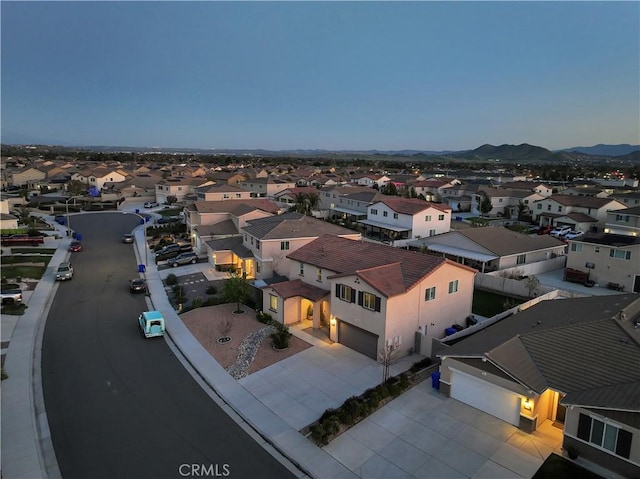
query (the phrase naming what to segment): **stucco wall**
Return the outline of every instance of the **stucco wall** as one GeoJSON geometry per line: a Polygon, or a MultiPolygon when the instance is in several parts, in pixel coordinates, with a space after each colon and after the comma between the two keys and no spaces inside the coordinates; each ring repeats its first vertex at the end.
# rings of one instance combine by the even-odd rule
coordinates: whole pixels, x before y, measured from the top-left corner
{"type": "Polygon", "coordinates": [[[578,243],[582,245],[582,253],[569,250],[566,267],[584,271],[589,271],[589,278],[599,284],[605,286],[610,282],[618,283],[625,286],[625,292],[629,292],[633,291],[633,287],[635,275],[640,275],[640,245],[629,246],[624,248],[614,248],[632,252],[629,260],[609,257],[612,247],[603,245],[597,245],[590,243],[578,243]],[[585,263],[593,263],[594,268],[587,270],[585,263]],[[600,249],[596,254],[596,248],[600,249]]]}

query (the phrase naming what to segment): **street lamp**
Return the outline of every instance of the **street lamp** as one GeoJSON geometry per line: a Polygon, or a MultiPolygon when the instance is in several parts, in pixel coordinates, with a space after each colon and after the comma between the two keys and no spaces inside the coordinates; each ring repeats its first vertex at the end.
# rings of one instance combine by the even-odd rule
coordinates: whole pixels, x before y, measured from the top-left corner
{"type": "Polygon", "coordinates": [[[131,214],[137,216],[141,219],[143,225],[144,231],[144,240],[145,262],[145,271],[148,264],[148,248],[147,235],[146,218],[142,215],[138,213],[125,211],[124,210],[123,214],[131,214]]]}

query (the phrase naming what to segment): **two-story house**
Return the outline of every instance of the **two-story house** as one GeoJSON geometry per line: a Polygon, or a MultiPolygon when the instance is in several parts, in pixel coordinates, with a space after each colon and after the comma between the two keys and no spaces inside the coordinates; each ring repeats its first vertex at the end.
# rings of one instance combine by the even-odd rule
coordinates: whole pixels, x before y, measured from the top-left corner
{"type": "Polygon", "coordinates": [[[34,167],[26,166],[28,167],[16,168],[7,168],[5,172],[5,176],[7,179],[7,184],[9,185],[21,187],[30,187],[35,184],[44,181],[46,177],[46,173],[34,167]]]}
{"type": "Polygon", "coordinates": [[[578,231],[589,231],[595,228],[603,230],[608,211],[623,209],[627,207],[620,201],[610,198],[601,198],[586,196],[579,196],[555,194],[549,197],[535,201],[531,209],[531,213],[534,222],[542,226],[546,225],[557,226],[569,226],[578,231]]]}
{"type": "Polygon", "coordinates": [[[350,179],[350,183],[354,184],[358,186],[363,186],[371,188],[375,186],[381,188],[386,185],[386,183],[391,179],[385,175],[372,174],[368,173],[366,174],[359,174],[353,175],[350,179]]]}
{"type": "Polygon", "coordinates": [[[195,196],[196,189],[213,183],[204,178],[169,178],[159,181],[156,185],[155,191],[156,201],[160,204],[166,203],[168,197],[175,197],[177,202],[183,202],[187,196],[195,196]]]}
{"type": "Polygon", "coordinates": [[[216,184],[199,187],[195,189],[195,192],[197,201],[221,201],[233,199],[251,199],[251,194],[250,192],[239,187],[223,183],[219,184],[216,184]]]}
{"type": "Polygon", "coordinates": [[[550,197],[553,193],[553,188],[550,186],[544,183],[532,181],[512,181],[501,184],[500,187],[504,189],[515,189],[534,192],[544,197],[550,197]]]}
{"type": "Polygon", "coordinates": [[[311,308],[313,328],[328,328],[331,339],[375,359],[379,359],[379,353],[389,348],[396,349],[399,356],[407,355],[412,349],[416,331],[439,339],[445,336],[445,329],[453,324],[463,322],[471,311],[475,270],[444,259],[378,244],[324,235],[289,254],[290,266],[289,281],[263,286],[263,308],[277,320],[289,324],[303,320],[311,308]]]}
{"type": "Polygon", "coordinates": [[[102,167],[98,167],[74,172],[71,177],[72,180],[80,181],[88,185],[88,187],[93,187],[100,191],[104,187],[105,183],[117,183],[125,181],[127,178],[127,174],[122,171],[102,167]]]}
{"type": "Polygon", "coordinates": [[[273,198],[277,193],[296,186],[295,182],[269,176],[266,178],[256,178],[243,180],[238,184],[241,188],[250,192],[252,197],[257,198],[273,198]]]}
{"type": "Polygon", "coordinates": [[[434,179],[409,181],[406,186],[409,190],[413,189],[417,195],[423,197],[426,201],[435,202],[442,202],[443,190],[444,190],[460,183],[458,180],[445,178],[440,178],[434,179]]]}
{"type": "Polygon", "coordinates": [[[298,213],[292,212],[280,215],[247,221],[246,226],[241,229],[243,246],[251,253],[255,261],[255,279],[268,279],[275,275],[288,276],[290,272],[290,262],[287,255],[323,235],[330,235],[355,240],[361,239],[361,234],[355,231],[298,213]]]}
{"type": "Polygon", "coordinates": [[[472,184],[460,184],[442,188],[440,192],[440,199],[443,204],[449,206],[453,212],[463,212],[470,211],[471,207],[472,197],[481,187],[481,184],[470,183],[472,184]]]}
{"type": "Polygon", "coordinates": [[[451,215],[451,209],[443,204],[432,203],[417,199],[410,199],[387,196],[367,206],[367,218],[357,222],[363,226],[367,238],[377,241],[381,241],[396,246],[404,246],[411,240],[444,233],[450,231],[451,215]]]}
{"type": "Polygon", "coordinates": [[[472,195],[471,212],[478,215],[493,217],[501,217],[511,219],[517,219],[522,214],[529,214],[534,202],[538,201],[544,198],[540,193],[525,189],[512,189],[483,187],[472,195]],[[492,208],[487,212],[483,213],[480,208],[485,199],[489,199],[492,208]]]}

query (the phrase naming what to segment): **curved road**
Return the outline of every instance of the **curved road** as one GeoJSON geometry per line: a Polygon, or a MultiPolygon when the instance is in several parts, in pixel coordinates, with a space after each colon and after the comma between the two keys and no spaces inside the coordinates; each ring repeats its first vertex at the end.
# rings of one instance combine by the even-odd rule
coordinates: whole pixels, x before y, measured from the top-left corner
{"type": "Polygon", "coordinates": [[[42,375],[44,399],[55,452],[63,478],[145,478],[182,477],[281,478],[294,477],[291,472],[270,455],[221,410],[191,377],[161,338],[144,340],[137,326],[137,314],[147,309],[143,295],[131,295],[128,291],[128,280],[138,275],[133,245],[121,243],[121,236],[136,226],[140,218],[116,213],[100,213],[72,216],[71,226],[82,235],[84,251],[70,255],[76,273],[71,281],[61,282],[51,306],[44,333],[42,359],[42,375]]]}

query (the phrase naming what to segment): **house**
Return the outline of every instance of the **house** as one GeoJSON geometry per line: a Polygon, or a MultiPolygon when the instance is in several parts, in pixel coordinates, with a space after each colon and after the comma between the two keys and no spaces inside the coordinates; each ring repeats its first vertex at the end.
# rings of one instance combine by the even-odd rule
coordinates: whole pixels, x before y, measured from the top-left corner
{"type": "Polygon", "coordinates": [[[289,188],[280,192],[276,193],[273,198],[273,201],[277,202],[281,207],[287,209],[296,204],[298,199],[302,195],[319,195],[319,191],[316,187],[303,186],[299,187],[289,188]]]}
{"type": "Polygon", "coordinates": [[[207,185],[195,189],[196,197],[198,201],[221,201],[233,199],[251,199],[251,194],[250,192],[239,187],[222,183],[222,184],[207,185]]]}
{"type": "Polygon", "coordinates": [[[409,190],[413,189],[416,195],[421,197],[427,201],[434,202],[441,202],[444,190],[455,185],[459,185],[460,181],[454,179],[438,178],[439,179],[417,180],[408,182],[406,186],[409,190]]]}
{"type": "Polygon", "coordinates": [[[399,356],[407,355],[413,347],[416,331],[437,338],[444,337],[446,328],[453,323],[464,321],[471,311],[475,270],[444,259],[374,243],[352,240],[329,235],[324,235],[289,254],[290,266],[289,281],[270,284],[262,288],[264,309],[277,320],[286,324],[303,321],[311,311],[312,327],[319,330],[327,328],[331,339],[376,360],[381,351],[395,350],[399,356]]]}
{"type": "Polygon", "coordinates": [[[277,193],[287,189],[293,188],[296,186],[295,182],[292,182],[276,178],[270,176],[266,178],[259,178],[247,179],[240,182],[238,186],[245,190],[251,192],[251,197],[256,198],[273,198],[277,193]]]}
{"type": "Polygon", "coordinates": [[[391,179],[385,175],[380,175],[368,173],[366,174],[361,174],[353,175],[350,179],[350,183],[360,186],[368,187],[370,188],[376,186],[381,189],[391,179]]]}
{"type": "Polygon", "coordinates": [[[531,206],[535,202],[544,198],[543,196],[536,192],[525,189],[509,189],[484,187],[479,189],[476,193],[472,194],[471,212],[481,216],[498,217],[502,217],[510,219],[518,219],[520,216],[529,214],[531,206]],[[490,200],[491,208],[486,212],[482,212],[481,206],[486,199],[490,200]]]}
{"type": "Polygon", "coordinates": [[[358,232],[295,212],[275,216],[248,220],[246,226],[241,229],[243,240],[243,246],[255,257],[255,275],[250,278],[262,279],[269,278],[275,275],[285,276],[289,275],[290,269],[288,255],[319,237],[327,234],[359,241],[362,237],[358,232]]]}
{"type": "Polygon", "coordinates": [[[450,230],[451,216],[451,209],[445,205],[432,203],[417,199],[410,199],[387,196],[367,206],[367,219],[358,220],[358,224],[362,225],[366,237],[375,240],[389,243],[395,246],[404,246],[411,240],[445,233],[450,230]]]}
{"type": "Polygon", "coordinates": [[[544,197],[550,197],[553,193],[553,188],[546,184],[540,182],[530,181],[513,181],[511,182],[507,182],[500,185],[500,188],[507,189],[515,189],[519,190],[535,192],[544,197]]]}
{"type": "Polygon", "coordinates": [[[211,173],[207,176],[213,180],[217,183],[225,183],[232,186],[238,186],[239,183],[247,179],[247,175],[236,172],[220,171],[215,172],[211,173]]]}
{"type": "Polygon", "coordinates": [[[615,199],[624,204],[628,207],[640,206],[640,192],[625,192],[623,193],[614,193],[610,195],[610,198],[615,199]]]}
{"type": "Polygon", "coordinates": [[[334,220],[337,219],[353,221],[366,218],[367,214],[367,207],[376,199],[384,196],[376,190],[368,187],[354,186],[339,186],[326,188],[319,190],[320,209],[326,212],[326,217],[334,220]]]}
{"type": "Polygon", "coordinates": [[[440,190],[440,201],[451,208],[453,212],[457,212],[470,211],[471,207],[472,196],[481,188],[481,184],[462,184],[444,187],[440,190]]]}
{"type": "Polygon", "coordinates": [[[22,186],[30,187],[35,184],[44,181],[46,178],[46,173],[34,167],[24,167],[20,168],[9,168],[5,173],[7,180],[7,184],[14,186],[24,187],[22,186]]]}
{"type": "Polygon", "coordinates": [[[549,235],[537,235],[531,236],[506,229],[497,227],[486,227],[460,230],[409,242],[409,246],[413,248],[426,248],[430,253],[443,256],[452,260],[479,270],[483,273],[501,270],[527,264],[534,263],[565,255],[566,246],[561,240],[549,235]]]}
{"type": "Polygon", "coordinates": [[[446,395],[494,416],[527,432],[534,432],[547,420],[563,429],[563,448],[585,460],[595,463],[624,477],[640,477],[640,367],[640,298],[636,293],[546,301],[542,301],[524,311],[506,318],[440,351],[440,391],[446,395]]]}
{"type": "Polygon", "coordinates": [[[565,225],[570,226],[574,229],[579,226],[579,223],[591,225],[592,228],[603,228],[605,223],[608,211],[622,209],[626,207],[622,202],[611,198],[601,198],[586,196],[565,195],[555,194],[549,197],[535,201],[531,209],[531,214],[534,222],[542,226],[544,225],[561,226],[565,225]],[[579,212],[582,216],[576,217],[571,215],[579,212]]]}
{"type": "Polygon", "coordinates": [[[604,232],[616,234],[636,236],[640,237],[640,206],[607,212],[604,232]]]}
{"type": "Polygon", "coordinates": [[[166,203],[169,197],[175,197],[177,202],[183,202],[186,196],[191,195],[195,196],[196,189],[213,183],[204,178],[170,178],[161,180],[156,184],[155,191],[156,202],[160,204],[166,203]]]}
{"type": "Polygon", "coordinates": [[[104,187],[105,183],[117,183],[125,181],[127,179],[127,175],[123,172],[116,171],[116,170],[103,167],[97,167],[95,168],[85,169],[73,173],[71,179],[84,183],[90,187],[94,187],[99,190],[100,190],[104,187]]]}
{"type": "Polygon", "coordinates": [[[184,210],[186,227],[192,240],[195,245],[195,249],[201,250],[207,241],[216,236],[216,229],[203,228],[203,226],[220,225],[216,228],[221,236],[226,237],[232,234],[239,235],[240,229],[246,225],[248,220],[271,216],[280,212],[278,206],[270,200],[262,199],[256,199],[240,200],[232,199],[221,201],[196,201],[192,204],[185,206],[184,210]],[[229,223],[221,225],[225,221],[229,223]]]}
{"type": "Polygon", "coordinates": [[[609,213],[611,220],[608,224],[609,232],[601,233],[588,233],[580,237],[568,240],[568,252],[566,267],[588,273],[589,280],[616,290],[640,292],[640,234],[638,208],[630,208],[626,210],[618,210],[609,213]],[[629,210],[635,210],[635,214],[625,214],[629,210]]]}

